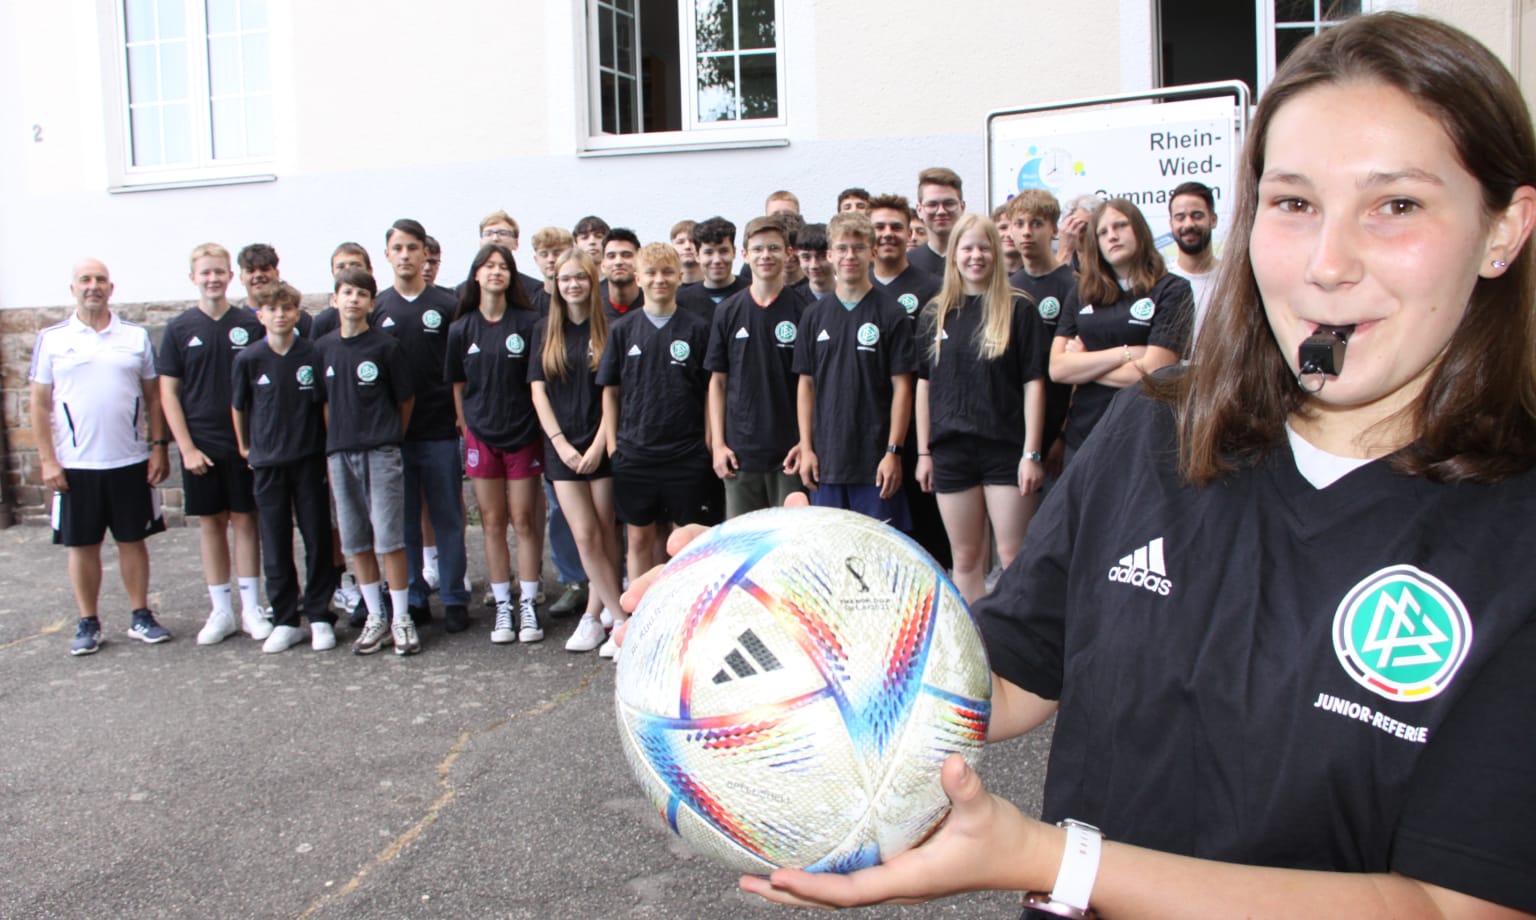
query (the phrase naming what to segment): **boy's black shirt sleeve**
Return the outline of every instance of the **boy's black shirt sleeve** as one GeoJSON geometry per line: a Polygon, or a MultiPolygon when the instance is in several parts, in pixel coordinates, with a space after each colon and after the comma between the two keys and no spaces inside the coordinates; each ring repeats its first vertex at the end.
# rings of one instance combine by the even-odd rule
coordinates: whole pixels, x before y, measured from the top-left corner
{"type": "Polygon", "coordinates": [[[265,331],[252,313],[242,307],[231,307],[216,321],[194,305],[167,323],[156,372],[179,380],[178,397],[192,440],[201,451],[215,457],[238,457],[238,449],[230,413],[234,357],[264,337],[265,331]]]}
{"type": "Polygon", "coordinates": [[[392,337],[370,328],[356,337],[343,338],[337,333],[328,334],[319,344],[324,368],[321,377],[324,397],[329,406],[329,424],[326,440],[326,452],[363,451],[404,442],[399,413],[401,404],[412,398],[413,373],[398,344],[392,337]]]}
{"type": "Polygon", "coordinates": [[[247,413],[249,464],[253,467],[284,465],[325,451],[325,434],[320,387],[320,355],[312,342],[296,338],[287,355],[277,355],[265,340],[252,345],[235,359],[233,394],[233,407],[247,413]]]}
{"type": "Polygon", "coordinates": [[[457,305],[451,290],[430,285],[412,301],[407,300],[393,288],[384,289],[378,295],[375,309],[369,320],[370,328],[395,338],[410,369],[416,402],[406,436],[407,441],[452,440],[458,437],[451,387],[443,380],[449,327],[457,305]]]}
{"type": "Polygon", "coordinates": [[[780,469],[787,453],[799,441],[796,408],[798,377],[792,368],[800,321],[808,305],[805,294],[787,286],[771,304],[759,307],[748,288],[724,300],[715,311],[705,363],[706,371],[726,373],[725,437],[743,472],[768,472],[780,469]]]}
{"type": "Polygon", "coordinates": [[[498,322],[492,324],[477,309],[454,322],[449,333],[445,359],[445,379],[450,384],[463,383],[462,402],[466,426],[485,444],[503,451],[511,451],[525,445],[539,433],[528,383],[528,370],[533,347],[533,328],[538,319],[533,310],[508,308],[498,322]]]}
{"type": "Polygon", "coordinates": [[[597,378],[600,386],[620,386],[620,410],[616,435],[618,450],[626,462],[665,463],[692,457],[705,449],[704,411],[709,374],[702,365],[708,345],[708,325],[696,314],[680,309],[658,330],[644,311],[635,311],[613,325],[597,378]]]}

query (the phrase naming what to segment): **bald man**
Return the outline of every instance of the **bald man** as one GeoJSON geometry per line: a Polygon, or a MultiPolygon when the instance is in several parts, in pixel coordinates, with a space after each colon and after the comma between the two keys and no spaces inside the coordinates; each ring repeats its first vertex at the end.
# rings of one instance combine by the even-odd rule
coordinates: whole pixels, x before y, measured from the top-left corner
{"type": "Polygon", "coordinates": [[[145,327],[120,319],[107,305],[114,290],[107,267],[97,259],[84,259],[73,268],[70,290],[78,306],[71,318],[42,330],[36,340],[29,377],[31,419],[44,484],[55,490],[52,514],[54,541],[68,547],[68,570],[80,617],[69,653],[78,657],[96,652],[102,642],[98,605],[102,574],[101,545],[109,528],[118,547],[120,572],[132,611],[128,637],[155,645],[172,638],[148,608],[149,560],[145,537],[165,529],[153,487],[167,478],[167,439],[150,339],[145,327]]]}

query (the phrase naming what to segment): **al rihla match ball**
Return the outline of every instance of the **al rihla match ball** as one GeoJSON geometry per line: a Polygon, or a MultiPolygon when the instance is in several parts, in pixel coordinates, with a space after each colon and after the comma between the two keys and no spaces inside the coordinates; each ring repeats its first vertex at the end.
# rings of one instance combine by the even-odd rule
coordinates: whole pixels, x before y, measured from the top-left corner
{"type": "Polygon", "coordinates": [[[669,563],[646,594],[626,633],[616,679],[616,710],[626,756],[653,804],[671,828],[699,852],[737,871],[760,874],[781,866],[839,873],[874,865],[922,841],[942,820],[950,807],[938,777],[946,756],[960,752],[974,767],[980,758],[990,713],[991,674],[980,635],[960,595],[941,568],[910,538],[868,516],[829,508],[774,509],[744,515],[711,530],[669,563]]]}

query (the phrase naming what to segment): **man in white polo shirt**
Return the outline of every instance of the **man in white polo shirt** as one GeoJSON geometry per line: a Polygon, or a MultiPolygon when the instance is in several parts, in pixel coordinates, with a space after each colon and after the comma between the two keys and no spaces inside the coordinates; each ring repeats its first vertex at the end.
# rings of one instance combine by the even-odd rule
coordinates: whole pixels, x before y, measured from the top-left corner
{"type": "Polygon", "coordinates": [[[146,328],[120,319],[107,307],[113,288],[106,265],[95,259],[86,259],[75,265],[70,288],[79,306],[71,318],[42,330],[37,336],[29,378],[32,427],[39,454],[43,483],[56,491],[52,514],[55,542],[68,546],[68,570],[81,618],[69,652],[77,656],[96,653],[102,640],[97,604],[102,577],[101,545],[109,528],[118,546],[120,573],[133,610],[128,636],[154,645],[172,638],[148,608],[149,561],[145,538],[164,529],[154,488],[168,473],[165,427],[150,340],[146,328]]]}

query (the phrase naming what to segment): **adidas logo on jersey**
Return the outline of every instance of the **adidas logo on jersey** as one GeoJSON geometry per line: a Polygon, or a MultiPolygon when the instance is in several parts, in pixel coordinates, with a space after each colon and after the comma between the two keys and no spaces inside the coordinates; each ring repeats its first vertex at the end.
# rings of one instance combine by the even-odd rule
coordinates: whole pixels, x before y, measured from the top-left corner
{"type": "Polygon", "coordinates": [[[820,332],[816,340],[818,342],[830,341],[830,334],[824,329],[820,331],[820,332]]]}
{"type": "Polygon", "coordinates": [[[638,356],[643,353],[637,344],[631,346],[627,353],[627,356],[638,356]]]}
{"type": "Polygon", "coordinates": [[[200,346],[204,344],[200,337],[194,335],[187,343],[187,347],[191,347],[200,346]]]}
{"type": "Polygon", "coordinates": [[[391,317],[387,317],[382,321],[381,326],[383,328],[388,328],[392,327],[396,324],[391,317]]]}
{"type": "Polygon", "coordinates": [[[331,378],[335,376],[334,366],[328,366],[325,372],[325,376],[328,378],[331,378]]]}
{"type": "Polygon", "coordinates": [[[1108,581],[1140,587],[1160,596],[1168,596],[1173,585],[1167,574],[1164,552],[1164,539],[1159,537],[1136,549],[1131,554],[1121,557],[1118,564],[1108,571],[1108,581]]]}
{"type": "Polygon", "coordinates": [[[744,327],[740,327],[734,337],[737,339],[747,339],[751,337],[748,332],[744,327]]]}
{"type": "Polygon", "coordinates": [[[479,348],[478,343],[472,343],[467,350],[466,354],[476,354],[480,353],[481,349],[479,348]]]}
{"type": "Polygon", "coordinates": [[[270,385],[271,382],[267,375],[263,373],[256,381],[256,385],[270,385]]]}
{"type": "Polygon", "coordinates": [[[720,668],[712,678],[713,683],[720,684],[746,678],[762,672],[780,670],[783,666],[761,640],[750,628],[738,635],[738,645],[724,657],[724,667],[720,668]]]}

